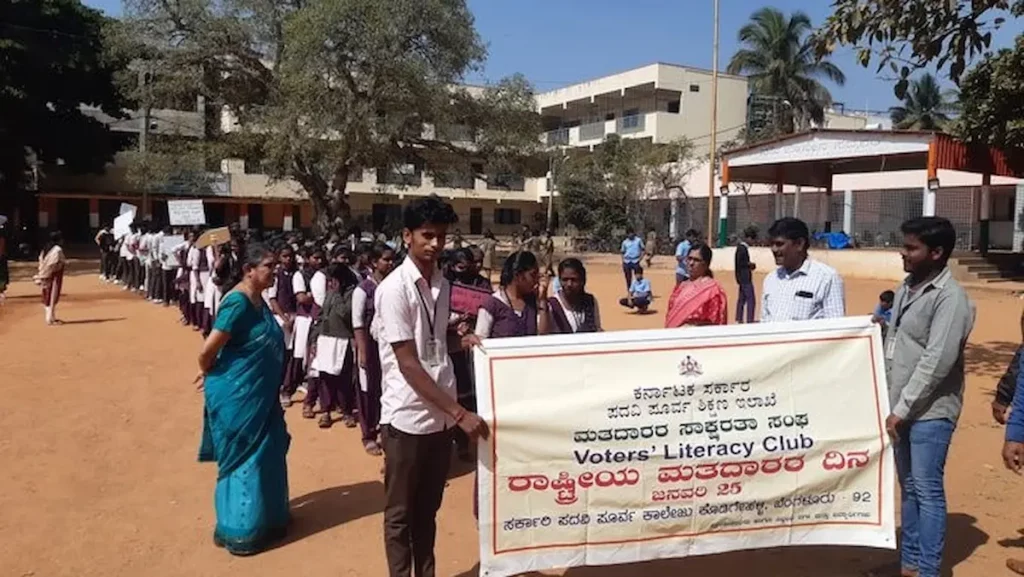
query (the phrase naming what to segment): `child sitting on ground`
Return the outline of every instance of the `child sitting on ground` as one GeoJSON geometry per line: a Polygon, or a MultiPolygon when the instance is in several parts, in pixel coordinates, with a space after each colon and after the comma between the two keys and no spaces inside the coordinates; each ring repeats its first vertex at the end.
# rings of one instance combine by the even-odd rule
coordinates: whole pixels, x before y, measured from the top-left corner
{"type": "Polygon", "coordinates": [[[644,278],[644,270],[639,267],[634,270],[634,279],[630,287],[628,297],[620,299],[620,305],[636,310],[642,314],[646,314],[651,301],[651,295],[652,293],[650,281],[644,278]]]}

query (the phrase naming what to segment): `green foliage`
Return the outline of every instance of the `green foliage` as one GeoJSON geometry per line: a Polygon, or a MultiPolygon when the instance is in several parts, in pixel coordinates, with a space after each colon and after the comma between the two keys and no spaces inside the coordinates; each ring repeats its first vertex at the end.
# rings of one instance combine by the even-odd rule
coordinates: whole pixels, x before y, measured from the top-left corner
{"type": "Polygon", "coordinates": [[[810,42],[811,22],[805,13],[797,11],[788,17],[776,8],[767,7],[757,10],[751,17],[751,21],[739,30],[738,39],[742,47],[733,56],[727,68],[729,73],[749,75],[751,94],[778,100],[773,122],[777,132],[788,133],[809,127],[810,122],[822,123],[824,116],[824,109],[832,104],[831,94],[821,81],[828,80],[840,86],[844,84],[845,77],[840,69],[832,63],[817,57],[810,42]]]}
{"type": "Polygon", "coordinates": [[[342,224],[349,216],[345,192],[349,173],[369,167],[386,171],[409,164],[430,171],[479,175],[525,171],[539,147],[540,122],[534,110],[532,87],[521,77],[512,77],[481,90],[459,85],[464,77],[481,66],[486,53],[464,0],[258,0],[180,0],[174,4],[157,0],[132,0],[131,18],[136,46],[145,48],[163,73],[155,74],[162,93],[172,91],[175,85],[196,88],[214,105],[226,107],[238,120],[238,132],[223,141],[244,144],[244,157],[255,159],[274,178],[294,178],[310,196],[320,228],[342,224]],[[444,137],[453,133],[465,135],[461,142],[444,137]]]}
{"type": "Polygon", "coordinates": [[[993,146],[1005,151],[1012,168],[1019,172],[1024,172],[1024,37],[1018,37],[1012,49],[1004,49],[983,59],[963,77],[960,84],[960,114],[953,126],[954,134],[968,142],[993,146]]]}
{"type": "Polygon", "coordinates": [[[948,69],[949,77],[957,83],[971,59],[986,52],[991,45],[992,31],[1003,24],[1007,15],[1019,16],[1024,13],[1024,0],[833,0],[833,12],[815,38],[815,45],[819,55],[830,54],[839,44],[857,47],[857,59],[865,67],[876,61],[878,73],[887,68],[899,78],[894,89],[897,97],[902,99],[909,87],[910,77],[914,71],[932,64],[940,71],[948,69]]]}
{"type": "Polygon", "coordinates": [[[945,131],[950,123],[952,113],[956,111],[955,94],[942,90],[934,76],[929,73],[925,73],[918,79],[913,81],[903,99],[904,105],[890,108],[890,116],[894,127],[898,129],[915,130],[930,130],[945,131]]]}
{"type": "Polygon", "coordinates": [[[694,158],[693,145],[687,140],[683,139],[667,144],[654,144],[646,140],[621,138],[617,135],[609,135],[603,143],[593,151],[571,150],[559,161],[554,170],[555,182],[559,195],[560,213],[567,223],[597,238],[607,238],[617,231],[632,227],[636,230],[645,230],[650,223],[650,200],[675,195],[686,198],[687,192],[684,187],[690,175],[699,164],[694,158]]]}
{"type": "Polygon", "coordinates": [[[0,159],[0,188],[10,190],[18,188],[29,165],[29,157],[40,163],[62,162],[69,170],[76,172],[100,172],[117,147],[105,126],[80,112],[80,104],[102,107],[109,114],[118,115],[124,102],[113,83],[113,71],[118,64],[110,59],[104,50],[107,21],[98,11],[86,7],[76,0],[9,0],[0,4],[0,159]]]}

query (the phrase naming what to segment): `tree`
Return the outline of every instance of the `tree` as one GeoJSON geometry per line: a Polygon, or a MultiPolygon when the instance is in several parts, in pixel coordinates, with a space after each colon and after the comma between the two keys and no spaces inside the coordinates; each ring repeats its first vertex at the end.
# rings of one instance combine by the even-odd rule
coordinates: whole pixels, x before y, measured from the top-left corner
{"type": "Polygon", "coordinates": [[[758,10],[751,16],[751,21],[739,30],[738,39],[742,47],[733,56],[727,68],[728,73],[748,75],[752,95],[773,98],[779,102],[777,124],[785,134],[805,128],[812,122],[820,123],[824,120],[824,109],[832,104],[831,94],[820,80],[828,80],[842,86],[846,79],[840,69],[831,62],[817,58],[810,42],[811,22],[805,13],[797,11],[788,17],[776,8],[766,7],[758,10]]]}
{"type": "Polygon", "coordinates": [[[1004,49],[987,57],[965,74],[960,83],[960,113],[952,128],[955,135],[969,143],[996,147],[1004,151],[1012,168],[1018,171],[1024,171],[1024,37],[1018,37],[1013,49],[1004,49]]]}
{"type": "Polygon", "coordinates": [[[99,106],[110,115],[119,115],[124,102],[113,81],[113,72],[119,64],[110,60],[105,51],[105,28],[108,22],[100,12],[86,7],[76,0],[13,0],[0,4],[0,97],[0,191],[9,193],[23,187],[26,173],[32,164],[57,163],[74,172],[101,172],[118,146],[103,124],[82,113],[81,104],[99,106]]]}
{"type": "Polygon", "coordinates": [[[897,97],[902,99],[909,86],[909,80],[913,72],[932,64],[940,71],[948,69],[950,79],[957,83],[972,58],[987,52],[991,44],[992,31],[1004,24],[1007,15],[1019,16],[1024,14],[1024,0],[834,0],[832,14],[815,36],[814,43],[819,55],[829,54],[839,45],[857,46],[857,59],[865,68],[875,58],[879,72],[888,67],[899,77],[894,89],[897,97]]]}
{"type": "Polygon", "coordinates": [[[929,73],[925,73],[918,79],[913,81],[903,99],[904,105],[890,108],[890,116],[895,128],[905,130],[935,130],[942,131],[946,130],[951,120],[950,115],[955,110],[956,106],[952,100],[953,95],[942,90],[934,76],[929,73]]]}
{"type": "Polygon", "coordinates": [[[602,144],[593,151],[571,150],[561,161],[555,172],[556,187],[559,193],[560,213],[567,223],[582,231],[589,232],[595,238],[610,238],[618,231],[626,228],[643,229],[651,223],[651,200],[668,198],[672,195],[680,195],[687,205],[688,193],[685,187],[691,173],[702,162],[694,159],[694,148],[688,140],[684,139],[664,144],[655,144],[645,140],[621,138],[617,135],[609,135],[602,144]]]}
{"type": "Polygon", "coordinates": [[[447,177],[454,173],[484,177],[547,170],[533,159],[540,147],[540,123],[534,107],[532,87],[521,77],[512,77],[482,89],[460,86],[463,77],[481,66],[486,53],[464,0],[313,0],[302,2],[291,0],[194,0],[172,3],[157,0],[132,0],[130,15],[138,45],[152,51],[149,60],[160,65],[154,81],[162,91],[181,85],[183,75],[213,104],[229,110],[239,129],[220,138],[245,159],[258,163],[271,177],[295,179],[310,197],[320,230],[348,221],[349,210],[345,192],[351,172],[376,168],[379,181],[395,181],[399,187],[410,167],[447,177]]]}

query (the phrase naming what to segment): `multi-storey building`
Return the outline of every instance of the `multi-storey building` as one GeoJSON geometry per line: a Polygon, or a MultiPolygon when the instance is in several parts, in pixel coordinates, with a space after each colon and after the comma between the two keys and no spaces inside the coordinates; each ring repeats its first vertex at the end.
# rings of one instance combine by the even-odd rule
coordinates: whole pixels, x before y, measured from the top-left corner
{"type": "MultiPolygon", "coordinates": [[[[70,239],[84,241],[99,224],[111,222],[123,201],[139,205],[141,214],[165,222],[167,198],[203,197],[209,225],[238,222],[241,226],[288,230],[312,225],[312,209],[300,186],[294,181],[272,179],[240,160],[224,159],[219,172],[206,175],[203,185],[168,183],[145,195],[132,180],[124,163],[117,161],[102,175],[71,176],[63,173],[59,167],[48,167],[41,178],[36,219],[40,228],[61,228],[70,239]]],[[[665,143],[684,137],[692,140],[699,154],[707,154],[710,130],[711,71],[655,62],[647,66],[538,94],[535,100],[544,125],[543,141],[553,147],[594,147],[611,134],[665,143]]],[[[459,213],[462,233],[477,234],[489,229],[497,234],[508,233],[524,225],[539,228],[545,226],[551,187],[550,178],[525,178],[515,175],[495,175],[488,178],[447,179],[433,176],[427,166],[410,165],[398,168],[368,168],[350,173],[346,192],[354,220],[366,229],[396,225],[405,199],[434,193],[448,199],[459,213]]],[[[719,88],[719,143],[733,137],[745,124],[747,85],[745,78],[721,74],[719,88]]],[[[149,133],[201,137],[204,133],[203,103],[198,101],[196,111],[154,110],[150,116],[149,133]]],[[[96,109],[86,112],[107,123],[114,132],[139,133],[142,124],[135,114],[124,120],[107,117],[96,109]]],[[[229,113],[221,114],[221,131],[237,130],[237,125],[229,113]]]]}

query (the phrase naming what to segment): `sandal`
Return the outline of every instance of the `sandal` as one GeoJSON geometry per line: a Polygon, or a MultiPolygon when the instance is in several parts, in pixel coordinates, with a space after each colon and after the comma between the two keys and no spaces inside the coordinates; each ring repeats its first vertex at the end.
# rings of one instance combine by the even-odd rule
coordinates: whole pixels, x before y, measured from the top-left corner
{"type": "Polygon", "coordinates": [[[358,424],[355,418],[351,415],[343,415],[341,420],[346,428],[355,428],[358,424]]]}
{"type": "Polygon", "coordinates": [[[314,407],[308,405],[304,405],[302,412],[302,417],[306,419],[312,419],[316,417],[315,410],[314,412],[314,407]]]}
{"type": "Polygon", "coordinates": [[[383,454],[383,450],[377,442],[373,440],[364,441],[364,448],[367,453],[372,456],[380,456],[383,454]]]}
{"type": "Polygon", "coordinates": [[[287,409],[291,407],[293,403],[291,396],[286,394],[281,394],[279,398],[280,403],[283,409],[287,409]]]}
{"type": "Polygon", "coordinates": [[[332,427],[333,421],[329,412],[324,412],[320,417],[318,423],[319,428],[324,429],[328,429],[332,427]]]}

